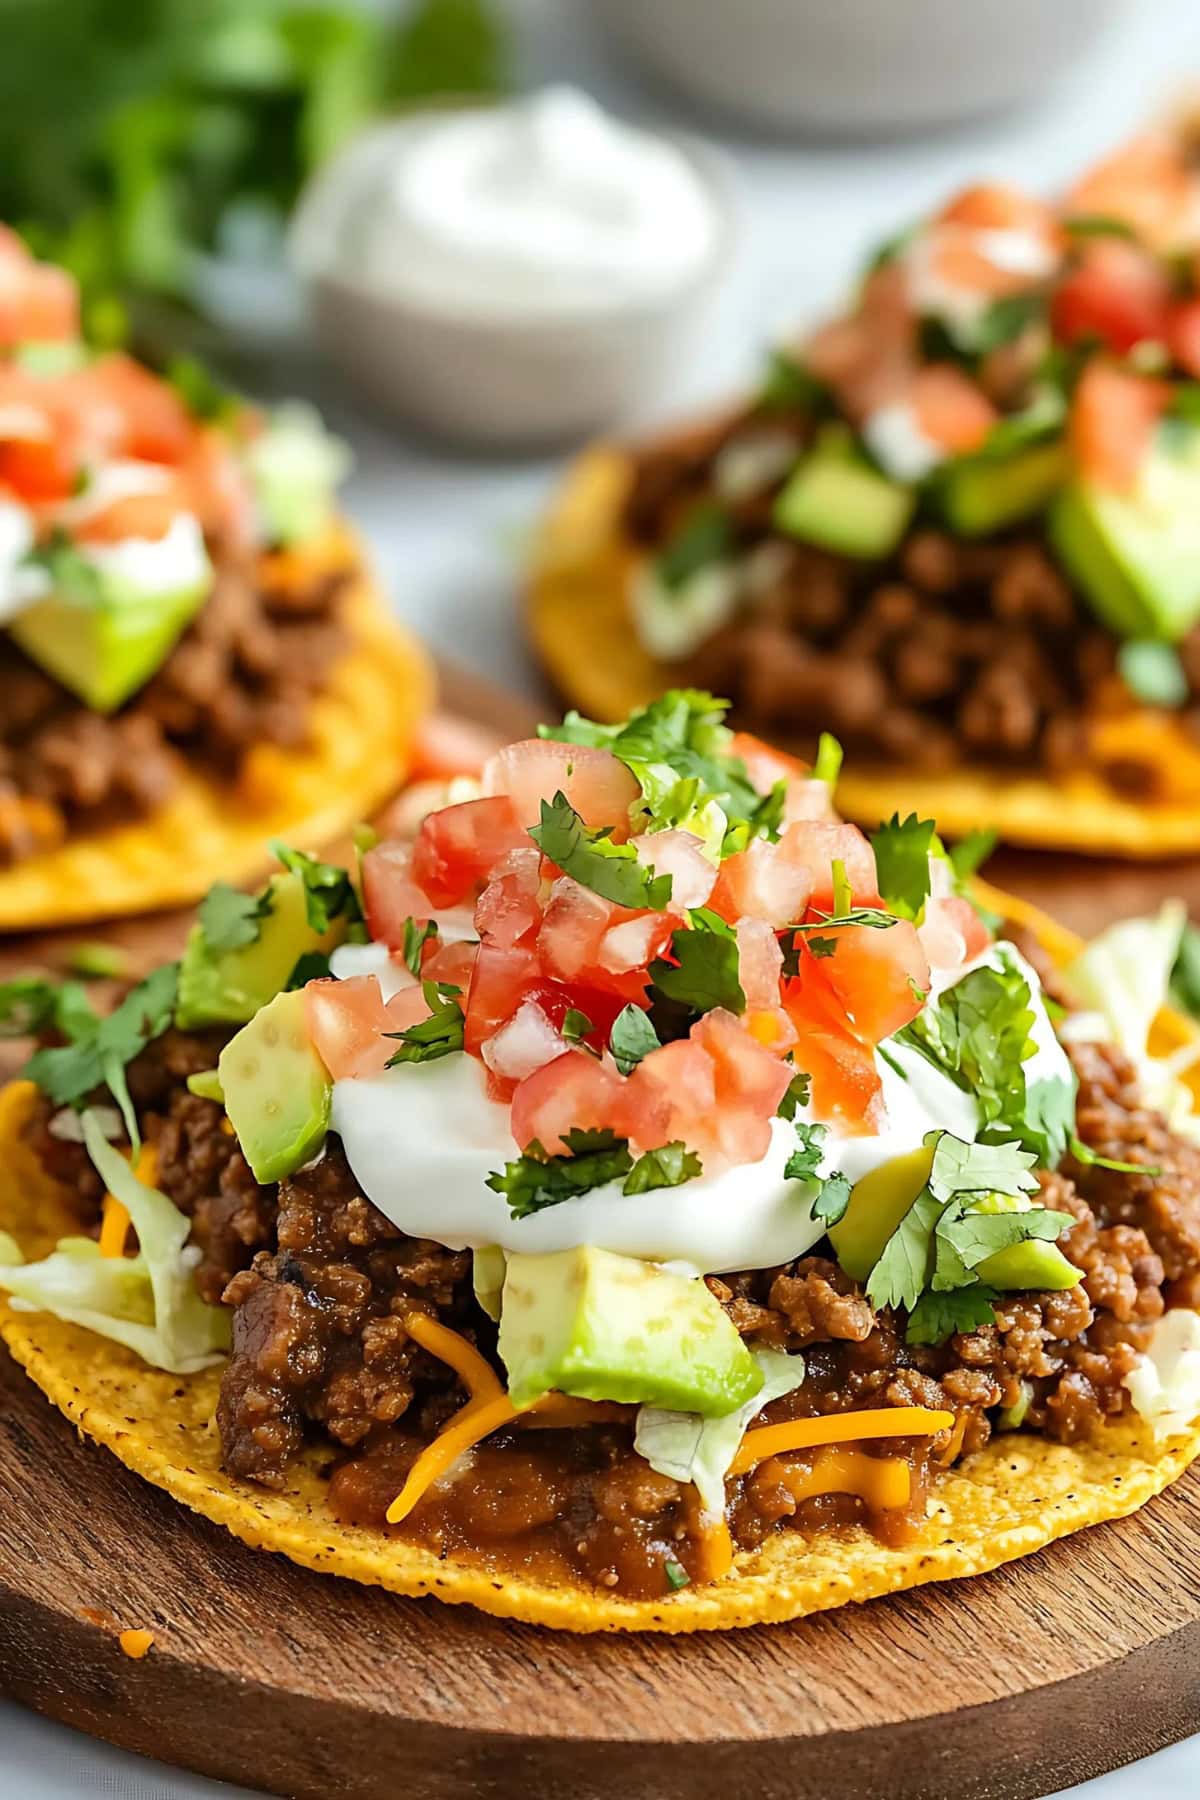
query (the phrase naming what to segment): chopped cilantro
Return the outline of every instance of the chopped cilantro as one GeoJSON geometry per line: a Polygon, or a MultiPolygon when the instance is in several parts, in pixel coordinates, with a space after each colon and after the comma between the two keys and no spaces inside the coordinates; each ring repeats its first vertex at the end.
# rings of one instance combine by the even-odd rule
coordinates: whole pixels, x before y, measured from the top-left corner
{"type": "Polygon", "coordinates": [[[812,768],[813,777],[832,788],[836,785],[840,773],[843,760],[843,751],[840,742],[830,733],[822,732],[819,738],[817,755],[812,768]]]}
{"type": "Polygon", "coordinates": [[[1162,1173],[1158,1166],[1132,1163],[1106,1157],[1098,1153],[1072,1133],[1068,1141],[1068,1149],[1074,1160],[1084,1166],[1092,1166],[1119,1173],[1131,1174],[1152,1178],[1162,1173]]]}
{"type": "Polygon", "coordinates": [[[307,922],[314,931],[324,933],[337,918],[344,917],[355,923],[362,918],[360,903],[349,873],[344,867],[325,863],[306,853],[292,849],[277,840],[271,843],[272,852],[285,868],[300,875],[304,883],[307,922]]]}
{"type": "Polygon", "coordinates": [[[1034,1193],[1039,1183],[1033,1169],[1037,1157],[1013,1142],[997,1144],[966,1142],[945,1130],[926,1134],[925,1143],[935,1149],[928,1183],[930,1190],[939,1201],[946,1201],[959,1194],[1001,1193],[1005,1194],[1034,1193]]]}
{"type": "Polygon", "coordinates": [[[739,955],[735,930],[715,913],[703,907],[689,912],[690,927],[680,927],[672,933],[671,946],[674,963],[658,958],[650,964],[649,975],[656,992],[701,1014],[719,1007],[739,1015],[745,1011],[746,999],[739,978],[739,955]]]}
{"type": "Polygon", "coordinates": [[[231,420],[242,410],[242,402],[237,394],[220,384],[203,362],[191,355],[181,354],[172,357],[166,367],[165,378],[182,400],[189,413],[195,418],[219,424],[231,420]]]}
{"type": "Polygon", "coordinates": [[[793,1075],[777,1109],[777,1116],[789,1121],[794,1120],[796,1112],[799,1108],[807,1105],[810,1095],[811,1077],[807,1071],[799,1071],[793,1075]]]}
{"type": "Polygon", "coordinates": [[[98,1024],[82,984],[73,981],[58,983],[37,977],[20,977],[0,985],[0,1040],[38,1035],[52,1030],[72,1040],[98,1024]]]}
{"type": "Polygon", "coordinates": [[[562,1137],[571,1154],[549,1156],[537,1139],[530,1143],[524,1154],[487,1178],[486,1186],[507,1199],[513,1219],[520,1219],[608,1183],[628,1176],[634,1165],[627,1143],[609,1131],[571,1130],[562,1137]]]}
{"type": "Polygon", "coordinates": [[[998,834],[992,829],[981,829],[969,833],[950,848],[947,854],[956,880],[960,885],[973,876],[991,854],[997,842],[998,834]]]}
{"type": "Polygon", "coordinates": [[[799,1147],[788,1157],[784,1171],[785,1179],[806,1180],[816,1175],[824,1154],[824,1140],[827,1134],[826,1127],[819,1124],[796,1122],[794,1126],[799,1147]]]}
{"type": "Polygon", "coordinates": [[[1071,1214],[1035,1207],[1023,1211],[981,1212],[972,1210],[959,1197],[946,1207],[936,1224],[934,1269],[930,1285],[937,1292],[953,1291],[971,1284],[975,1268],[987,1258],[1000,1251],[1033,1239],[1054,1240],[1075,1222],[1071,1214]]]}
{"type": "Polygon", "coordinates": [[[436,920],[431,919],[419,921],[410,916],[405,921],[403,935],[403,959],[412,974],[420,979],[422,963],[422,951],[426,941],[438,938],[439,930],[436,920]]]}
{"type": "Polygon", "coordinates": [[[825,959],[834,955],[837,948],[837,938],[818,936],[809,939],[808,948],[813,957],[819,959],[825,959]]]}
{"type": "Polygon", "coordinates": [[[903,919],[916,922],[921,920],[931,887],[929,857],[935,841],[935,828],[933,820],[923,820],[912,812],[902,821],[897,811],[870,838],[876,861],[879,893],[887,909],[903,919]]]}
{"type": "Polygon", "coordinates": [[[665,1579],[668,1587],[672,1591],[678,1591],[689,1585],[691,1579],[686,1570],[676,1559],[667,1558],[663,1565],[665,1579]]]}
{"type": "Polygon", "coordinates": [[[824,935],[847,927],[860,926],[873,929],[888,929],[897,923],[895,915],[877,908],[853,908],[837,917],[832,915],[790,926],[779,936],[783,956],[783,974],[790,979],[799,974],[801,938],[810,953],[819,959],[831,956],[836,952],[836,938],[824,935]]]}
{"type": "Polygon", "coordinates": [[[838,1170],[825,1180],[813,1204],[813,1216],[828,1227],[835,1226],[843,1218],[848,1207],[851,1195],[851,1185],[848,1175],[838,1170]]]}
{"type": "Polygon", "coordinates": [[[132,989],[112,1013],[101,1019],[86,1009],[73,1010],[68,1021],[71,1041],[62,1046],[41,1048],[32,1055],[22,1072],[57,1104],[79,1107],[98,1087],[107,1086],[121,1113],[131,1145],[140,1148],[140,1135],[126,1080],[126,1066],[170,1024],[176,998],[178,965],[174,963],[162,966],[132,989]]]}
{"type": "Polygon", "coordinates": [[[725,508],[710,502],[699,505],[689,514],[657,560],[657,574],[668,591],[678,589],[703,569],[725,558],[735,546],[734,521],[725,508]]]}
{"type": "Polygon", "coordinates": [[[49,578],[57,597],[73,603],[90,606],[98,604],[102,595],[102,580],[99,568],[80,551],[61,527],[56,527],[45,543],[30,551],[22,561],[22,567],[42,569],[49,578]]]}
{"type": "Polygon", "coordinates": [[[939,1345],[958,1332],[969,1333],[994,1323],[994,1302],[997,1297],[996,1292],[980,1283],[950,1292],[925,1292],[910,1311],[906,1331],[906,1341],[911,1345],[939,1345]]]}
{"type": "Polygon", "coordinates": [[[207,948],[217,953],[235,950],[257,941],[261,933],[262,922],[272,910],[272,900],[269,888],[256,895],[247,894],[223,881],[218,881],[209,889],[198,910],[198,919],[207,948]]]}
{"type": "Polygon", "coordinates": [[[464,1015],[457,1002],[462,989],[451,984],[427,980],[422,983],[422,991],[431,1015],[398,1033],[385,1033],[387,1037],[400,1040],[401,1048],[388,1060],[387,1068],[405,1064],[431,1062],[464,1049],[464,1015]]]}
{"type": "Polygon", "coordinates": [[[659,1046],[659,1037],[647,1013],[634,1003],[629,1003],[618,1014],[610,1030],[609,1047],[621,1075],[629,1075],[641,1060],[659,1046]]]}
{"type": "Polygon", "coordinates": [[[776,347],[769,352],[767,370],[757,397],[757,405],[762,411],[813,414],[823,409],[828,390],[796,358],[793,352],[776,347]]]}
{"type": "Polygon", "coordinates": [[[888,1240],[868,1279],[867,1286],[868,1297],[876,1308],[888,1306],[912,1309],[930,1280],[933,1237],[943,1207],[926,1188],[917,1197],[888,1240]]]}
{"type": "Polygon", "coordinates": [[[561,1035],[568,1044],[577,1044],[590,1035],[594,1029],[593,1023],[581,1010],[574,1008],[568,1008],[564,1015],[561,1027],[561,1035]]]}
{"type": "Polygon", "coordinates": [[[647,1151],[636,1160],[624,1182],[622,1191],[626,1195],[635,1195],[659,1189],[676,1187],[703,1174],[700,1158],[680,1141],[674,1141],[661,1147],[647,1151]]]}
{"type": "Polygon", "coordinates": [[[673,880],[669,874],[659,876],[638,860],[636,852],[630,843],[615,844],[611,840],[611,827],[590,830],[560,790],[551,802],[541,801],[541,824],[530,828],[529,835],[552,863],[577,882],[615,904],[633,909],[662,910],[670,900],[673,880]]]}
{"type": "Polygon", "coordinates": [[[298,958],[287,980],[286,991],[293,991],[304,987],[310,981],[327,978],[331,972],[329,955],[319,951],[306,951],[298,958]]]}
{"type": "Polygon", "coordinates": [[[1134,228],[1125,220],[1115,216],[1096,214],[1074,214],[1062,219],[1062,228],[1072,236],[1084,237],[1097,236],[1110,236],[1132,239],[1136,236],[1134,228]]]}

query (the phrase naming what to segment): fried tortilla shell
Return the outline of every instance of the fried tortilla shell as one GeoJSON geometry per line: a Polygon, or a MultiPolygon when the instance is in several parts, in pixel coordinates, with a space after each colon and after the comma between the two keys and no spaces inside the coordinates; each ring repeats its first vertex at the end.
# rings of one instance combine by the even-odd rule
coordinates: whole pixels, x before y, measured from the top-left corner
{"type": "Polygon", "coordinates": [[[0,870],[0,932],[44,928],[183,905],[200,897],[217,878],[238,882],[255,876],[266,865],[268,840],[278,836],[311,849],[333,839],[376,808],[404,781],[414,729],[433,701],[433,670],[422,647],[393,621],[365,569],[360,552],[343,533],[340,552],[353,558],[356,572],[344,613],[352,645],[331,670],[328,685],[312,703],[310,743],[294,751],[263,743],[249,753],[238,781],[230,785],[183,767],[168,802],[147,817],[101,831],[70,834],[62,843],[0,870]]]}
{"type": "MultiPolygon", "coordinates": [[[[598,446],[577,459],[545,520],[527,595],[527,627],[536,653],[559,693],[588,717],[617,721],[680,681],[678,670],[654,660],[638,641],[625,599],[636,557],[620,526],[631,475],[630,457],[615,446],[598,446]]],[[[1200,851],[1200,800],[1144,801],[1122,797],[1095,773],[1083,768],[1060,780],[974,765],[932,775],[891,763],[876,765],[848,756],[837,791],[838,810],[848,818],[872,825],[895,810],[935,818],[947,837],[990,828],[1010,842],[1148,859],[1200,851]]],[[[1153,752],[1164,768],[1194,765],[1197,753],[1169,715],[1134,708],[1101,728],[1153,752]]]]}

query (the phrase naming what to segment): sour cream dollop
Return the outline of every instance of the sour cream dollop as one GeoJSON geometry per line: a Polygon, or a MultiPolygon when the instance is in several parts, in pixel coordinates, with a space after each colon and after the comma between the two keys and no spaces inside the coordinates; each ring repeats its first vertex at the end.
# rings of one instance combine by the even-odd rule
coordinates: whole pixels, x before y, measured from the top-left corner
{"type": "Polygon", "coordinates": [[[689,286],[715,254],[720,232],[718,210],[706,181],[684,151],[666,140],[613,118],[582,92],[556,86],[508,104],[472,108],[408,122],[389,131],[377,157],[356,171],[341,245],[359,274],[384,291],[437,306],[492,316],[564,312],[656,303],[689,286]]]}
{"type": "MultiPolygon", "coordinates": [[[[470,1055],[453,1055],[428,1064],[402,1066],[375,1076],[336,1082],[330,1119],[363,1192],[400,1231],[459,1249],[497,1245],[508,1252],[543,1253],[587,1245],[701,1274],[776,1266],[806,1253],[826,1232],[811,1210],[816,1185],[788,1179],[783,1170],[797,1143],[792,1124],[776,1119],[768,1152],[760,1161],[629,1197],[613,1182],[523,1218],[513,1219],[506,1197],[487,1187],[487,1177],[518,1156],[508,1108],[487,1098],[483,1066],[470,1055]]],[[[927,1132],[943,1129],[971,1141],[980,1129],[977,1102],[914,1049],[890,1041],[877,1056],[885,1119],[879,1132],[853,1136],[827,1127],[820,1174],[841,1170],[852,1182],[921,1144],[927,1132]]],[[[1010,945],[992,946],[974,967],[1005,957],[1022,970],[1033,996],[1035,1053],[1025,1064],[1027,1082],[1069,1077],[1068,1063],[1043,1007],[1036,975],[1010,945]]],[[[386,996],[410,979],[382,945],[342,947],[331,961],[335,975],[378,974],[386,996]]]]}

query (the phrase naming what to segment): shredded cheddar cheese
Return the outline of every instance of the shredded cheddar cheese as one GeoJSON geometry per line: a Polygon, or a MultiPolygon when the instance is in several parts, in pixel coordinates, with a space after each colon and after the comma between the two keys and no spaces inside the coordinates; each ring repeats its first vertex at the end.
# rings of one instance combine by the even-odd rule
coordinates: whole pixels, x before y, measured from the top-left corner
{"type": "Polygon", "coordinates": [[[747,1433],[730,1469],[730,1474],[746,1473],[767,1457],[792,1451],[866,1439],[933,1435],[954,1425],[954,1413],[918,1407],[888,1407],[820,1416],[761,1427],[747,1433]]]}
{"type": "Polygon", "coordinates": [[[911,1495],[911,1468],[903,1459],[872,1457],[857,1449],[827,1446],[818,1453],[811,1468],[789,1468],[781,1463],[778,1471],[780,1481],[796,1502],[827,1494],[844,1493],[858,1496],[875,1510],[895,1509],[907,1505],[911,1495]]]}
{"type": "Polygon", "coordinates": [[[386,1519],[389,1524],[398,1524],[408,1516],[431,1485],[445,1475],[462,1455],[483,1439],[515,1418],[518,1413],[505,1393],[478,1406],[473,1403],[462,1409],[436,1439],[421,1452],[409,1474],[400,1493],[387,1510],[386,1519]]]}
{"type": "Polygon", "coordinates": [[[698,1538],[694,1567],[695,1578],[702,1583],[714,1582],[728,1574],[733,1564],[734,1550],[729,1526],[725,1517],[708,1515],[703,1520],[698,1538]]]}
{"type": "Polygon", "coordinates": [[[127,1629],[119,1633],[118,1640],[122,1652],[128,1657],[134,1660],[139,1660],[145,1657],[155,1641],[154,1633],[146,1629],[127,1629]]]}
{"type": "Polygon", "coordinates": [[[405,1315],[404,1324],[408,1335],[423,1348],[449,1365],[467,1388],[471,1403],[484,1400],[491,1401],[503,1397],[504,1391],[498,1376],[480,1352],[460,1334],[424,1313],[413,1311],[405,1315]]]}
{"type": "MultiPolygon", "coordinates": [[[[123,1203],[109,1192],[104,1195],[101,1228],[98,1247],[101,1257],[113,1259],[123,1256],[130,1223],[129,1213],[123,1203]]],[[[156,1147],[147,1144],[142,1147],[135,1169],[136,1178],[147,1186],[155,1186],[158,1174],[158,1160],[156,1147]]]]}

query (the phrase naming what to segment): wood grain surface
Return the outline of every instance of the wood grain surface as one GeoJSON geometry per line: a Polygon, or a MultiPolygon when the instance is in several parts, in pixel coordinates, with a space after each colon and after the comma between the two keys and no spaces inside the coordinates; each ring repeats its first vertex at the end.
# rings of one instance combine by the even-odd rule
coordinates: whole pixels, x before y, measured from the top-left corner
{"type": "MultiPolygon", "coordinates": [[[[302,1800],[517,1800],[612,1800],[741,1800],[1026,1800],[1119,1765],[1200,1728],[1200,1477],[1191,1474],[1133,1518],[1086,1532],[997,1572],[780,1627],[683,1639],[575,1639],[323,1578],[248,1548],[184,1510],[79,1437],[6,1358],[0,1361],[0,1690],[66,1723],[163,1760],[302,1800]],[[117,1632],[147,1626],[155,1645],[141,1662],[121,1653],[117,1632]]],[[[1200,910],[1200,866],[1148,869],[1015,854],[997,856],[987,873],[1086,931],[1180,891],[1200,910]]],[[[528,728],[529,708],[458,677],[447,678],[447,703],[507,735],[528,728]]],[[[177,948],[187,919],[176,914],[108,931],[143,968],[177,948]]],[[[79,930],[4,945],[0,972],[59,966],[79,930]]]]}

